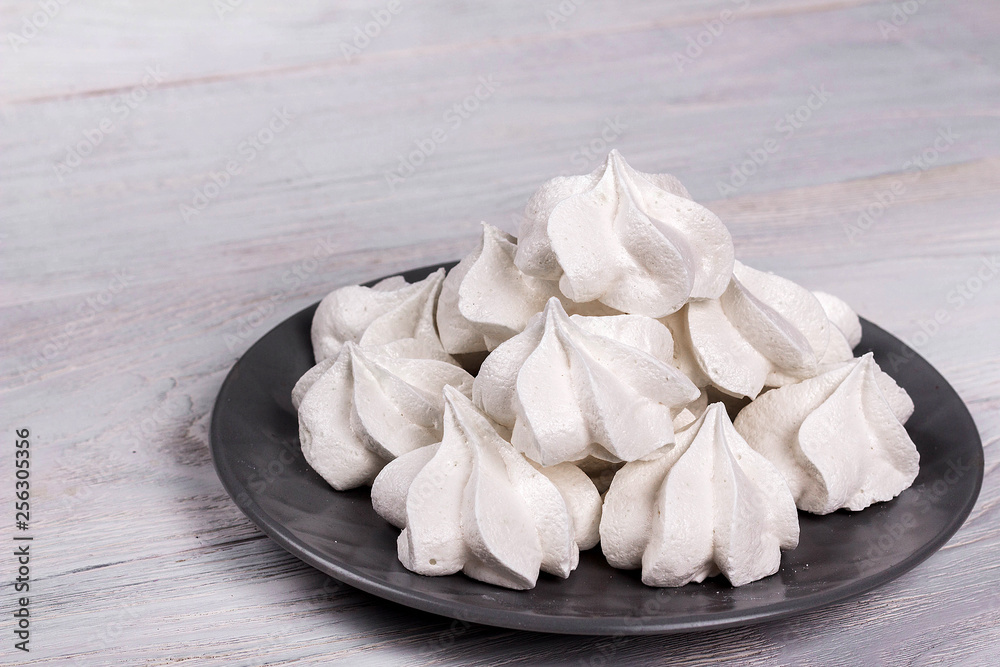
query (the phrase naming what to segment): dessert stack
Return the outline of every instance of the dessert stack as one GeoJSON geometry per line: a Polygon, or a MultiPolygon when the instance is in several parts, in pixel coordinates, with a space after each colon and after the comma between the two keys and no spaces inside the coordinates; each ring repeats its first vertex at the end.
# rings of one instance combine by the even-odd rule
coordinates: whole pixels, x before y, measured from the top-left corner
{"type": "Polygon", "coordinates": [[[511,589],[532,589],[541,572],[568,578],[579,562],[579,552],[599,545],[612,567],[641,570],[642,581],[649,586],[680,586],[720,574],[736,587],[778,572],[782,552],[799,542],[798,510],[822,514],[890,500],[913,483],[920,458],[903,425],[914,409],[910,398],[868,355],[852,356],[862,334],[858,317],[844,301],[736,262],[731,234],[715,214],[692,200],[685,188],[671,175],[638,172],[613,150],[603,165],[589,175],[554,178],[542,185],[527,204],[517,239],[485,223],[479,245],[446,275],[443,269],[414,284],[392,277],[371,287],[348,286],[328,294],[316,310],[311,331],[316,363],[293,388],[303,454],[311,466],[337,491],[370,485],[374,510],[399,529],[398,556],[405,568],[427,576],[458,573],[511,589]]]}

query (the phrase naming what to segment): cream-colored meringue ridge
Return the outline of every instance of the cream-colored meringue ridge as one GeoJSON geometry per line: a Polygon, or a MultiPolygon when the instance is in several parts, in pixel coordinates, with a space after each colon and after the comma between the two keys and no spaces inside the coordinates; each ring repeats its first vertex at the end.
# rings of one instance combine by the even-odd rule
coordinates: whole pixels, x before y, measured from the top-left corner
{"type": "Polygon", "coordinates": [[[312,321],[311,336],[314,353],[317,363],[330,356],[336,356],[345,342],[351,341],[368,348],[402,339],[413,339],[420,341],[419,348],[421,354],[448,360],[441,345],[435,325],[435,309],[445,274],[444,269],[440,269],[423,280],[412,284],[408,283],[399,275],[383,280],[371,288],[358,285],[347,286],[333,291],[320,302],[312,321]]]}
{"type": "Polygon", "coordinates": [[[484,222],[482,235],[478,246],[447,274],[442,287],[437,313],[438,329],[443,347],[450,355],[490,351],[524,329],[529,319],[542,310],[549,298],[558,297],[569,314],[610,315],[621,313],[599,302],[576,303],[564,297],[559,290],[558,281],[536,278],[523,273],[514,264],[517,242],[513,236],[484,222]]]}
{"type": "Polygon", "coordinates": [[[819,514],[826,514],[841,508],[859,511],[874,503],[892,499],[912,484],[918,472],[919,455],[903,424],[913,411],[913,404],[906,392],[879,369],[872,355],[868,353],[811,379],[769,391],[743,409],[735,421],[736,428],[752,447],[766,457],[780,470],[800,509],[819,514]]]}
{"type": "Polygon", "coordinates": [[[714,213],[691,200],[689,194],[675,178],[666,174],[649,174],[633,170],[616,150],[612,150],[604,164],[589,175],[554,178],[543,185],[529,201],[521,224],[515,262],[525,274],[557,281],[563,294],[577,302],[599,301],[619,311],[659,318],[675,312],[689,300],[720,297],[730,280],[734,258],[733,241],[727,229],[714,213]]]}
{"type": "Polygon", "coordinates": [[[859,317],[856,313],[846,302],[835,296],[821,291],[814,291],[813,294],[821,304],[831,322],[836,326],[838,331],[843,335],[851,350],[859,344],[862,336],[862,329],[859,317]]]}
{"type": "Polygon", "coordinates": [[[444,403],[441,393],[444,386],[451,385],[470,395],[473,377],[455,364],[435,359],[406,357],[392,354],[393,344],[364,348],[348,340],[332,363],[327,358],[305,375],[293,391],[293,401],[298,401],[299,435],[303,453],[309,465],[337,490],[346,490],[370,483],[386,462],[409,451],[440,441],[442,435],[444,403]]]}
{"type": "Polygon", "coordinates": [[[778,470],[762,456],[753,451],[734,428],[722,403],[713,403],[689,429],[677,433],[677,444],[646,460],[629,462],[617,473],[605,498],[600,530],[602,550],[611,566],[628,569],[642,567],[642,580],[646,585],[675,587],[723,573],[735,587],[774,574],[780,567],[781,550],[794,548],[798,544],[799,529],[795,503],[778,470]]]}
{"type": "Polygon", "coordinates": [[[386,466],[373,482],[372,505],[382,517],[402,530],[397,542],[399,560],[408,570],[437,577],[462,571],[470,577],[496,585],[519,590],[534,588],[540,570],[565,578],[578,566],[580,549],[593,547],[597,543],[601,501],[596,489],[583,472],[569,464],[540,471],[511,446],[462,393],[451,387],[444,387],[445,423],[442,442],[405,454],[386,466]]]}
{"type": "Polygon", "coordinates": [[[697,399],[683,408],[679,411],[675,412],[673,420],[673,425],[675,432],[677,432],[685,429],[695,422],[704,413],[708,406],[708,395],[706,391],[702,389],[697,399]]]}
{"type": "Polygon", "coordinates": [[[437,314],[438,327],[444,348],[450,355],[491,350],[523,329],[530,318],[541,311],[548,299],[559,294],[557,282],[532,277],[522,273],[514,264],[516,241],[514,237],[491,225],[483,223],[480,242],[476,249],[464,258],[448,274],[443,283],[437,314]]]}
{"type": "Polygon", "coordinates": [[[674,441],[673,416],[700,397],[699,390],[672,363],[673,345],[669,330],[658,321],[637,314],[601,317],[569,316],[555,297],[528,324],[524,331],[499,346],[484,362],[473,386],[474,403],[498,423],[512,429],[511,441],[515,448],[543,466],[585,459],[588,455],[615,462],[634,460],[674,441]]]}
{"type": "Polygon", "coordinates": [[[808,290],[787,279],[753,269],[736,261],[732,281],[719,299],[693,301],[676,314],[663,320],[674,334],[677,365],[700,386],[711,385],[730,395],[755,398],[764,387],[781,386],[814,376],[827,364],[843,362],[851,358],[851,349],[839,334],[831,346],[831,330],[835,329],[818,299],[808,290]]]}

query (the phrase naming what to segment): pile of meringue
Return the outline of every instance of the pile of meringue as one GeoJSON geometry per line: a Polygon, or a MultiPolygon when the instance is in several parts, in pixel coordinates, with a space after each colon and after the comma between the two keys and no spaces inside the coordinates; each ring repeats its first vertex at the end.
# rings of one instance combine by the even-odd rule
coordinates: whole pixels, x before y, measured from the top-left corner
{"type": "Polygon", "coordinates": [[[798,545],[798,510],[824,515],[842,508],[857,511],[899,495],[917,476],[919,456],[903,425],[914,409],[909,397],[868,355],[852,356],[862,334],[858,317],[845,302],[736,262],[731,234],[714,214],[694,201],[673,176],[637,172],[615,150],[593,174],[551,179],[529,200],[517,239],[485,223],[479,245],[446,275],[443,269],[412,285],[395,276],[370,287],[348,286],[328,294],[315,313],[311,331],[316,363],[293,388],[303,454],[311,466],[337,491],[370,485],[374,510],[399,529],[398,556],[405,568],[424,575],[463,574],[513,590],[534,588],[540,571],[567,578],[578,565],[580,552],[599,545],[611,567],[641,570],[641,581],[650,586],[680,586],[722,573],[736,587],[778,572],[782,552],[798,545]]]}

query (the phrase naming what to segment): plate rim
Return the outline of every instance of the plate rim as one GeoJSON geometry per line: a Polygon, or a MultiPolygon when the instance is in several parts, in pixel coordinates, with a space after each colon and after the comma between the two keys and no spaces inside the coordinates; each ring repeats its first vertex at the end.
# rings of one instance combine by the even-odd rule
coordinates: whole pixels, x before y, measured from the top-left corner
{"type": "MultiPolygon", "coordinates": [[[[729,628],[779,620],[853,598],[897,579],[925,561],[951,539],[965,522],[978,501],[984,477],[985,462],[981,434],[965,402],[935,367],[902,341],[869,320],[861,318],[862,326],[886,335],[900,343],[911,354],[925,363],[941,383],[957,396],[966,417],[970,420],[979,446],[976,451],[974,491],[960,511],[954,514],[944,530],[907,557],[889,568],[826,591],[770,604],[750,611],[720,612],[699,620],[656,622],[640,616],[608,616],[594,617],[543,615],[515,610],[485,608],[460,600],[445,600],[376,582],[346,569],[335,561],[317,554],[301,542],[280,522],[269,516],[253,499],[230,466],[223,452],[223,435],[218,432],[219,415],[226,407],[225,395],[230,386],[239,380],[241,366],[248,352],[289,321],[317,307],[319,300],[285,318],[257,339],[232,366],[219,388],[210,418],[209,445],[215,471],[226,491],[241,511],[264,533],[290,554],[335,579],[372,595],[407,607],[453,619],[508,629],[571,635],[654,635],[729,628]]],[[[398,272],[370,281],[369,285],[388,277],[433,271],[454,266],[455,261],[398,272]]]]}

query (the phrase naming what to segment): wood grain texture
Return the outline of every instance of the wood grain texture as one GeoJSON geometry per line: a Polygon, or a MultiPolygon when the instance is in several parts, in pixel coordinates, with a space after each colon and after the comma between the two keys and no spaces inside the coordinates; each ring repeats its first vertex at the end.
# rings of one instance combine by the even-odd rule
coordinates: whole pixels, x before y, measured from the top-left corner
{"type": "MultiPolygon", "coordinates": [[[[408,2],[363,52],[347,60],[339,45],[387,4],[378,0],[285,3],[233,0],[221,17],[210,0],[153,4],[110,0],[66,4],[22,44],[17,40],[40,6],[28,0],[0,6],[0,382],[5,432],[28,426],[33,432],[34,584],[31,656],[12,651],[8,620],[0,624],[0,662],[50,664],[513,664],[988,664],[1000,647],[1000,353],[995,324],[1000,316],[1000,277],[974,282],[982,261],[1000,253],[1000,6],[989,0],[926,1],[893,25],[894,4],[872,0],[687,0],[673,4],[589,0],[561,3],[408,2]],[[910,342],[948,378],[967,402],[985,441],[986,475],[980,500],[965,526],[941,551],[909,574],[860,598],[782,622],[681,637],[579,638],[526,634],[453,622],[404,609],[338,584],[280,550],[241,514],[215,477],[207,447],[208,413],[232,361],[270,327],[336,286],[458,257],[471,247],[481,218],[514,232],[514,217],[542,179],[592,170],[608,123],[616,146],[640,169],[673,172],[731,227],[741,259],[845,298],[864,315],[910,342]],[[439,127],[448,136],[413,174],[391,188],[385,174],[439,127]],[[457,126],[445,119],[449,108],[476,92],[482,77],[495,89],[457,126]],[[182,212],[230,161],[240,170],[194,215],[182,212]],[[731,172],[767,144],[778,147],[737,188],[731,172]],[[289,118],[251,158],[244,144],[279,113],[289,118]],[[797,128],[778,124],[816,92],[825,98],[797,128]],[[687,50],[725,10],[733,19],[692,58],[687,50]],[[859,234],[859,216],[889,192],[894,196],[859,234]],[[949,321],[928,337],[920,327],[943,309],[949,321]],[[86,142],[78,165],[61,168],[81,141],[86,142]]],[[[0,507],[12,503],[11,473],[4,472],[0,507]]]]}

